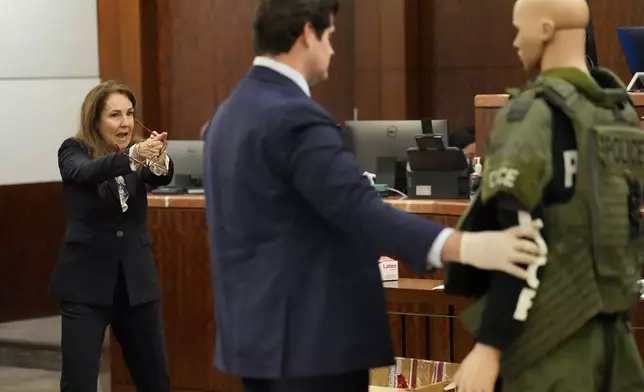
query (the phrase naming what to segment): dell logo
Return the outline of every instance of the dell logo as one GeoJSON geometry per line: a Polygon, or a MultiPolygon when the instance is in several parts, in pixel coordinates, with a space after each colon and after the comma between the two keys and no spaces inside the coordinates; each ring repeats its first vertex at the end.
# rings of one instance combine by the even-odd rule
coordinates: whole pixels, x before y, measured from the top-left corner
{"type": "Polygon", "coordinates": [[[393,139],[397,137],[398,131],[397,127],[393,126],[389,126],[386,131],[388,137],[393,139]]]}

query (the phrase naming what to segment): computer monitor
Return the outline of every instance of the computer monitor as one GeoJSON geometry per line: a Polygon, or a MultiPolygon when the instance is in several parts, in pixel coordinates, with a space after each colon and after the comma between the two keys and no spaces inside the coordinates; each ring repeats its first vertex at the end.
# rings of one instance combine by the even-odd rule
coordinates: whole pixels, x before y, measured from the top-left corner
{"type": "Polygon", "coordinates": [[[640,91],[644,89],[644,27],[621,27],[617,29],[618,37],[622,46],[630,71],[633,73],[633,78],[627,87],[628,91],[640,91]]]}
{"type": "Polygon", "coordinates": [[[345,133],[345,137],[350,148],[354,153],[361,169],[373,173],[377,173],[377,164],[378,158],[394,158],[399,162],[407,162],[407,149],[416,146],[415,135],[422,134],[422,126],[420,120],[402,120],[400,121],[347,121],[343,129],[345,133]]]}
{"type": "Polygon", "coordinates": [[[173,161],[175,178],[187,176],[199,183],[203,180],[203,171],[204,163],[203,156],[204,142],[200,140],[169,140],[167,146],[167,153],[173,161]]]}

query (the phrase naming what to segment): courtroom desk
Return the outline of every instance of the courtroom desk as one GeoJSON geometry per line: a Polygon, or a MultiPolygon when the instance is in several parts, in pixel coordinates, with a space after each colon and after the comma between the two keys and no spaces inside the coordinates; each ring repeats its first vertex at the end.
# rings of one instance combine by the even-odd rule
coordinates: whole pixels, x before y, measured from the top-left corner
{"type": "MultiPolygon", "coordinates": [[[[447,227],[454,227],[458,220],[469,204],[469,200],[412,200],[408,199],[402,200],[392,198],[386,200],[387,203],[400,210],[422,216],[437,222],[447,227]]],[[[150,208],[166,208],[192,210],[193,209],[205,209],[205,201],[203,196],[191,195],[149,195],[148,202],[150,208]]],[[[400,276],[403,278],[409,278],[416,277],[414,273],[404,263],[401,265],[400,276]]],[[[442,279],[442,271],[435,271],[426,273],[426,278],[442,279]]]]}
{"type": "MultiPolygon", "coordinates": [[[[166,345],[174,392],[200,391],[236,392],[242,389],[238,378],[222,374],[214,367],[212,359],[215,332],[205,206],[203,196],[168,196],[150,195],[148,223],[153,242],[152,247],[157,262],[163,288],[162,308],[166,345]]],[[[396,282],[384,284],[395,354],[411,357],[460,362],[472,347],[473,341],[457,320],[457,315],[469,304],[467,300],[446,296],[441,290],[432,290],[441,280],[403,278],[396,282]]],[[[454,223],[467,206],[467,201],[441,201],[387,200],[393,207],[444,222],[454,223]]],[[[112,392],[134,392],[133,384],[124,364],[118,343],[112,338],[111,351],[112,392]]],[[[633,325],[640,348],[644,347],[644,308],[641,304],[633,316],[633,325]]]]}
{"type": "MultiPolygon", "coordinates": [[[[410,213],[428,216],[443,216],[457,219],[465,210],[470,200],[447,199],[449,200],[417,200],[389,198],[384,201],[397,209],[410,213]]],[[[195,209],[205,209],[205,200],[204,196],[198,195],[158,195],[150,194],[148,197],[148,207],[153,208],[195,209]]]]}
{"type": "MultiPolygon", "coordinates": [[[[477,156],[484,157],[488,135],[490,134],[494,120],[500,108],[507,103],[509,95],[505,94],[485,94],[483,95],[476,95],[474,99],[475,115],[475,126],[476,132],[475,137],[477,149],[476,148],[477,156]]],[[[631,98],[641,119],[641,124],[644,129],[644,93],[629,93],[631,98]]]]}
{"type": "Polygon", "coordinates": [[[473,347],[474,342],[471,336],[458,321],[457,317],[470,303],[467,299],[447,296],[442,290],[435,290],[437,286],[442,285],[442,281],[433,279],[404,279],[394,282],[385,282],[384,285],[393,343],[396,356],[454,362],[459,363],[473,347]]]}
{"type": "MultiPolygon", "coordinates": [[[[465,329],[458,320],[458,315],[471,303],[468,299],[448,296],[441,290],[435,290],[436,286],[441,285],[443,281],[427,279],[401,279],[396,282],[388,282],[384,283],[393,341],[396,355],[414,358],[439,360],[460,363],[469,352],[474,344],[473,338],[465,329]]],[[[641,357],[644,359],[644,301],[640,300],[631,312],[630,322],[641,357]]]]}
{"type": "MultiPolygon", "coordinates": [[[[204,196],[149,195],[148,227],[153,241],[152,248],[157,262],[163,289],[162,309],[167,352],[174,391],[241,391],[239,378],[224,375],[214,367],[212,357],[216,327],[213,316],[213,304],[204,196]]],[[[395,208],[424,216],[450,226],[454,224],[467,205],[467,201],[386,200],[395,208]]],[[[449,358],[451,354],[442,352],[444,347],[449,347],[450,338],[435,335],[443,333],[438,327],[429,334],[427,329],[418,330],[421,335],[414,333],[414,317],[404,321],[401,314],[391,314],[393,336],[406,335],[408,347],[414,346],[413,339],[427,339],[431,340],[430,351],[437,358],[449,358]]],[[[112,338],[111,353],[112,392],[132,391],[132,381],[125,367],[118,344],[112,338]]],[[[429,327],[446,324],[437,318],[445,319],[450,305],[446,301],[436,303],[434,318],[426,322],[429,327]]],[[[415,305],[411,299],[406,304],[396,307],[396,301],[387,301],[397,313],[413,310],[415,305]]],[[[402,349],[403,344],[401,340],[393,344],[402,349]]],[[[431,311],[430,305],[424,305],[423,311],[431,311]]],[[[427,295],[442,295],[423,291],[427,295]]],[[[401,300],[408,297],[401,293],[401,300]]],[[[400,272],[406,274],[404,267],[400,272]]]]}

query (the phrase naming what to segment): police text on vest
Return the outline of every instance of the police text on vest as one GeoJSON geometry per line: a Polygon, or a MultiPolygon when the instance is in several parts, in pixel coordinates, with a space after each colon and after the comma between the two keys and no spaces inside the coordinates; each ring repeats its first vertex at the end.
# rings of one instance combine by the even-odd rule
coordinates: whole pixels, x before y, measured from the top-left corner
{"type": "MultiPolygon", "coordinates": [[[[540,233],[535,239],[538,248],[541,255],[538,259],[537,262],[528,266],[527,271],[528,276],[527,281],[528,287],[524,287],[521,292],[518,299],[513,316],[514,319],[518,321],[525,321],[528,316],[528,312],[532,306],[533,300],[536,295],[536,291],[540,283],[537,273],[539,268],[547,264],[547,245],[540,233]]],[[[529,212],[525,211],[518,211],[518,221],[520,226],[524,226],[531,227],[535,225],[529,212]]]]}
{"type": "Polygon", "coordinates": [[[520,172],[516,169],[507,167],[502,167],[497,169],[492,170],[487,174],[488,178],[489,187],[492,189],[497,187],[512,188],[514,187],[517,178],[520,172]]]}
{"type": "Polygon", "coordinates": [[[564,184],[565,188],[572,188],[574,184],[574,178],[577,172],[578,151],[574,150],[568,150],[563,152],[564,168],[565,175],[564,184]]]}

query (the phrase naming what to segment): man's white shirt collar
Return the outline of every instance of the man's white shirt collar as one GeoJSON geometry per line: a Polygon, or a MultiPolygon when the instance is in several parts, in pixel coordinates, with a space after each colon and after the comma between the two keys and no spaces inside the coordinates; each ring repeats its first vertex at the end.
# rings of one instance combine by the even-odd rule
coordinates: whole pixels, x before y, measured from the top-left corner
{"type": "Polygon", "coordinates": [[[304,92],[307,96],[311,97],[310,88],[306,80],[303,75],[291,67],[283,63],[277,61],[268,57],[260,56],[256,56],[253,62],[253,66],[262,66],[271,69],[276,72],[277,72],[290,79],[300,87],[304,92]]]}

